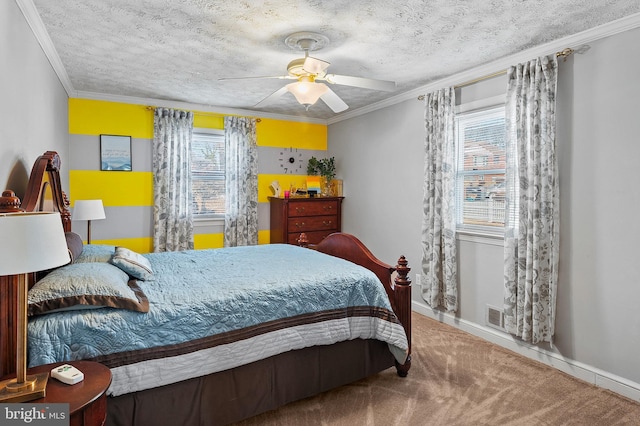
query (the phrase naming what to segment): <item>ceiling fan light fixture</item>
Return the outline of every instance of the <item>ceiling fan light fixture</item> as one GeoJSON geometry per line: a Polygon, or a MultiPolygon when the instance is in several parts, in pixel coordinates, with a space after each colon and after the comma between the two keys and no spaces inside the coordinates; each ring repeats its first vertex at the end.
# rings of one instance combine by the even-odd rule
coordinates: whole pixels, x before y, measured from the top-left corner
{"type": "Polygon", "coordinates": [[[315,83],[312,79],[306,78],[302,78],[297,82],[286,85],[287,90],[293,94],[299,103],[303,105],[307,109],[312,105],[316,103],[319,98],[328,91],[328,87],[322,83],[315,83]]]}
{"type": "Polygon", "coordinates": [[[396,87],[396,82],[349,76],[328,74],[327,69],[331,63],[327,61],[309,56],[309,52],[323,48],[329,43],[329,39],[321,34],[308,32],[293,33],[285,40],[285,44],[293,49],[305,51],[304,58],[298,58],[290,61],[287,67],[288,75],[284,76],[277,76],[255,77],[253,78],[267,78],[294,79],[298,81],[282,87],[256,104],[255,108],[263,108],[274,103],[279,97],[288,92],[292,93],[300,104],[307,110],[320,99],[335,113],[340,113],[350,107],[328,86],[320,81],[334,84],[350,86],[373,90],[395,91],[396,87]]]}

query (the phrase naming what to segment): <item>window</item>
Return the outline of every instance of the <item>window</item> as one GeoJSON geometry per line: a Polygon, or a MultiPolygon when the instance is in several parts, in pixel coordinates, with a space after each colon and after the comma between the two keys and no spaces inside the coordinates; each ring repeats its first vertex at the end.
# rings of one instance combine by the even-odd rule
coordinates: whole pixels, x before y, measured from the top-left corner
{"type": "Polygon", "coordinates": [[[225,153],[224,134],[222,130],[194,129],[191,150],[192,195],[193,203],[193,217],[210,217],[223,215],[225,211],[225,153]]]}
{"type": "Polygon", "coordinates": [[[458,149],[458,169],[456,193],[457,199],[457,223],[460,228],[475,229],[496,229],[504,226],[506,153],[505,148],[505,117],[504,106],[483,111],[460,114],[456,117],[456,145],[458,149]]]}

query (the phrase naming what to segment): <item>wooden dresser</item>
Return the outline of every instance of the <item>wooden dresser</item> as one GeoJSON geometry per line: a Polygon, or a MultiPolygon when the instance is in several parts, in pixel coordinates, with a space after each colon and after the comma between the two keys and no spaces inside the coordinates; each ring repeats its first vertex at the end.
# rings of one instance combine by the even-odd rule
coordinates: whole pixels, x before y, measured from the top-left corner
{"type": "Polygon", "coordinates": [[[344,197],[284,198],[269,197],[270,205],[270,243],[280,243],[297,244],[297,240],[302,232],[306,233],[310,244],[317,244],[329,234],[341,231],[341,205],[344,197]]]}

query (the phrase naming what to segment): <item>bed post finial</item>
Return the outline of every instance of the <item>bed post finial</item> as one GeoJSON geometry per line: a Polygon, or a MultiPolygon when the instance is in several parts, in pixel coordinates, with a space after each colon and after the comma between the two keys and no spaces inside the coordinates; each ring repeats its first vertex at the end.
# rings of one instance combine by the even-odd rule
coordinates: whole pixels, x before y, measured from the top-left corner
{"type": "Polygon", "coordinates": [[[411,269],[408,265],[408,261],[406,260],[405,256],[401,256],[398,260],[398,264],[396,266],[396,270],[398,275],[395,280],[396,284],[404,285],[408,285],[412,282],[407,276],[411,269]]]}
{"type": "Polygon", "coordinates": [[[0,212],[6,213],[17,212],[23,211],[19,207],[21,203],[19,198],[15,196],[14,192],[10,190],[4,190],[0,199],[0,212]]]}
{"type": "Polygon", "coordinates": [[[408,262],[405,257],[401,255],[395,268],[397,275],[394,281],[395,285],[395,291],[397,311],[398,318],[404,327],[408,342],[408,355],[404,364],[400,364],[396,362],[396,367],[398,375],[402,377],[406,377],[411,365],[411,279],[407,277],[411,269],[408,265],[408,262]]]}

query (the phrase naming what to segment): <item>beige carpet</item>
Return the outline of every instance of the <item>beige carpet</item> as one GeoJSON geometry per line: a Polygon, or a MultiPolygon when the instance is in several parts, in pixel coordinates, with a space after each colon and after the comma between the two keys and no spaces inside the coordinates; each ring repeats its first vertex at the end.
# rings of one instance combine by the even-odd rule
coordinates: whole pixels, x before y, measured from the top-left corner
{"type": "Polygon", "coordinates": [[[413,313],[413,361],[409,376],[404,379],[397,377],[393,368],[375,376],[249,419],[238,425],[276,425],[280,426],[335,425],[353,426],[364,425],[590,425],[640,425],[640,404],[576,379],[542,364],[519,355],[452,327],[413,313]]]}

